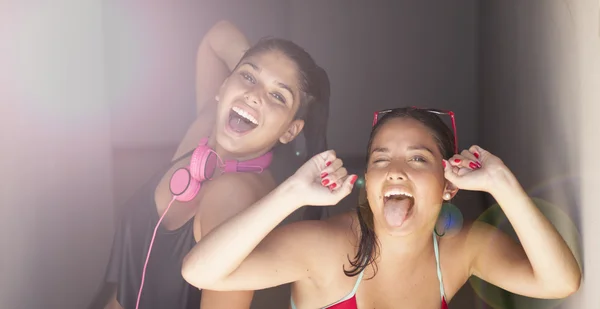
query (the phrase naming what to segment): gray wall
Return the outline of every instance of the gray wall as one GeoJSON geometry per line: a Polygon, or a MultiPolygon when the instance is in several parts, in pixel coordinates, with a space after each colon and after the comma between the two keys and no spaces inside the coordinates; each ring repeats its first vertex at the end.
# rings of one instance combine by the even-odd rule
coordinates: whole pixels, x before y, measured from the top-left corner
{"type": "MultiPolygon", "coordinates": [[[[515,173],[524,187],[530,194],[550,202],[565,213],[555,223],[565,238],[576,248],[580,236],[568,226],[574,224],[589,238],[583,243],[587,255],[585,267],[592,267],[590,257],[597,256],[598,243],[592,244],[590,231],[597,230],[597,222],[586,226],[581,224],[593,219],[587,216],[593,213],[597,215],[597,207],[582,204],[582,177],[591,167],[589,161],[581,158],[591,155],[581,151],[582,147],[589,149],[598,145],[597,135],[583,134],[581,123],[585,121],[597,121],[597,116],[583,110],[584,106],[597,108],[599,104],[600,71],[598,70],[600,34],[598,1],[499,0],[481,2],[480,13],[480,61],[479,66],[480,120],[481,144],[500,156],[515,173]],[[568,222],[567,215],[575,222],[568,222]]],[[[597,286],[597,268],[592,272],[587,271],[586,283],[579,293],[566,300],[559,308],[598,308],[598,301],[585,303],[585,291],[590,291],[589,286],[597,286]]],[[[509,298],[505,305],[513,301],[512,308],[542,308],[542,301],[520,306],[521,300],[509,298]]],[[[595,174],[599,171],[597,163],[590,163],[596,167],[595,174]]]]}
{"type": "Polygon", "coordinates": [[[0,309],[57,308],[85,308],[92,296],[103,273],[114,230],[113,219],[110,120],[104,89],[104,63],[101,13],[102,9],[100,2],[58,0],[46,3],[2,2],[0,6],[0,207],[2,217],[2,231],[0,235],[0,309]]]}
{"type": "Polygon", "coordinates": [[[477,18],[477,0],[465,0],[446,2],[429,0],[421,1],[308,1],[291,1],[290,35],[292,39],[308,50],[326,68],[331,80],[332,88],[331,124],[328,136],[332,147],[342,154],[348,156],[364,156],[374,111],[394,107],[415,106],[453,109],[457,115],[460,146],[470,145],[477,140],[476,116],[478,108],[476,104],[477,18]]]}

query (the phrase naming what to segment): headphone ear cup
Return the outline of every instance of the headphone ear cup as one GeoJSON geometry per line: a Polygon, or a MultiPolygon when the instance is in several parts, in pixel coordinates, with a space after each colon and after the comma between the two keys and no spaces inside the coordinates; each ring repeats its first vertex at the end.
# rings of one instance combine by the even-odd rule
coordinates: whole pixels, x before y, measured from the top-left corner
{"type": "Polygon", "coordinates": [[[218,163],[217,159],[217,155],[207,146],[200,146],[195,149],[192,155],[190,161],[190,170],[191,177],[201,182],[205,180],[210,179],[213,175],[218,163]]]}
{"type": "Polygon", "coordinates": [[[173,174],[170,180],[170,190],[175,199],[179,201],[186,202],[192,200],[196,195],[199,191],[201,186],[201,182],[193,178],[188,168],[178,168],[173,174]]]}
{"type": "Polygon", "coordinates": [[[181,202],[188,202],[194,199],[195,197],[198,193],[201,187],[201,182],[198,181],[190,177],[190,181],[188,189],[184,191],[181,195],[177,196],[175,196],[175,199],[181,202]]]}

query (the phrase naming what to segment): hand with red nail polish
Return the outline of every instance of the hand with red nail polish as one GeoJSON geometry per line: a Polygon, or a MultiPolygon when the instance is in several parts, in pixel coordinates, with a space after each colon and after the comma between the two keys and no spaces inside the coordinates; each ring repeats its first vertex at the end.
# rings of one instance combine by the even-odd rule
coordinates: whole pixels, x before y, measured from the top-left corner
{"type": "Polygon", "coordinates": [[[447,161],[449,163],[444,168],[446,178],[460,189],[467,190],[483,191],[488,192],[492,191],[497,184],[502,181],[501,178],[510,173],[502,161],[487,151],[478,146],[473,146],[467,150],[463,150],[460,154],[455,155],[447,161]]]}
{"type": "Polygon", "coordinates": [[[308,161],[291,177],[285,182],[290,185],[285,188],[291,188],[290,194],[295,195],[291,199],[301,201],[302,205],[308,205],[323,206],[334,205],[350,193],[357,178],[359,178],[355,175],[348,175],[346,168],[343,165],[343,161],[337,157],[334,151],[327,151],[313,157],[308,161]]]}

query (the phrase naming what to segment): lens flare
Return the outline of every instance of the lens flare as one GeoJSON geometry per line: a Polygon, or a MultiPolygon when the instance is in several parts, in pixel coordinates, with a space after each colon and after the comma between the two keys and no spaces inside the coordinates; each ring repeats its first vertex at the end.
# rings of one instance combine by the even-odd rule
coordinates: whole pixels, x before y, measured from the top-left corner
{"type": "MultiPolygon", "coordinates": [[[[536,299],[514,294],[486,282],[474,276],[469,279],[469,282],[476,293],[486,304],[495,309],[548,309],[555,308],[565,300],[559,299],[550,300],[542,299],[536,299]]],[[[554,226],[564,239],[581,266],[580,235],[575,225],[566,213],[556,206],[546,201],[539,198],[532,197],[533,202],[544,215],[554,226]]],[[[499,205],[495,204],[486,210],[477,220],[485,222],[503,231],[517,242],[519,242],[515,232],[503,211],[499,205]]]]}
{"type": "Polygon", "coordinates": [[[438,236],[451,236],[457,234],[462,229],[463,223],[463,217],[461,211],[454,205],[450,203],[444,203],[441,208],[435,228],[435,231],[438,236]]]}

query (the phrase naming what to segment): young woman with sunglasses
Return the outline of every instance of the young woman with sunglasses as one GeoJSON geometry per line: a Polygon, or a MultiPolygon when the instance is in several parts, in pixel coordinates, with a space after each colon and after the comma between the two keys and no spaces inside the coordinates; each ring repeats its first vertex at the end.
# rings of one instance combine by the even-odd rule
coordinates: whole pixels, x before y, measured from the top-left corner
{"type": "Polygon", "coordinates": [[[182,271],[184,278],[194,286],[219,291],[262,289],[292,282],[291,308],[328,308],[332,309],[381,308],[444,308],[470,276],[475,276],[511,292],[535,298],[563,298],[578,290],[581,275],[578,264],[563,239],[527,196],[515,177],[499,158],[477,145],[456,154],[454,133],[438,118],[439,111],[405,108],[378,113],[368,143],[365,179],[367,202],[355,211],[323,221],[304,221],[276,228],[277,224],[293,211],[305,205],[334,205],[351,191],[357,175],[349,175],[332,150],[315,156],[285,182],[264,198],[215,229],[200,241],[185,258],[182,271]],[[488,192],[498,201],[517,234],[522,247],[502,232],[484,223],[476,222],[450,237],[437,237],[434,228],[443,202],[452,199],[459,189],[488,192]]]}

